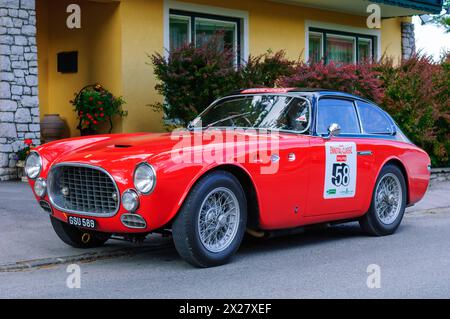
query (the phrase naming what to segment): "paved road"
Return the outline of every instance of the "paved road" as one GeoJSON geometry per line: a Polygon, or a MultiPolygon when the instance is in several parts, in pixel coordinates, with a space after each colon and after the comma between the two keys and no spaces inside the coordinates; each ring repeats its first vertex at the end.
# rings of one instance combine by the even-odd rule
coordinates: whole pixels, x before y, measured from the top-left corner
{"type": "MultiPolygon", "coordinates": [[[[0,272],[0,298],[82,298],[291,298],[362,298],[408,298],[450,298],[450,209],[440,209],[426,212],[416,211],[408,214],[397,235],[383,238],[371,238],[363,235],[357,224],[344,225],[300,235],[263,241],[246,241],[232,264],[212,269],[195,269],[186,264],[178,257],[170,239],[154,238],[141,252],[117,258],[105,259],[79,264],[81,268],[81,289],[70,289],[66,287],[67,265],[58,265],[17,272],[0,272]],[[371,289],[367,287],[367,267],[373,263],[381,267],[381,289],[371,289]]],[[[27,259],[74,255],[83,253],[67,247],[58,241],[49,227],[47,217],[34,208],[24,187],[15,183],[0,183],[0,230],[0,264],[27,259]],[[29,207],[28,212],[16,207],[29,207]]],[[[104,251],[123,249],[127,250],[130,245],[126,243],[112,242],[104,251]]],[[[432,193],[448,190],[448,184],[440,184],[432,193]]],[[[435,207],[441,207],[441,202],[435,207]]]]}

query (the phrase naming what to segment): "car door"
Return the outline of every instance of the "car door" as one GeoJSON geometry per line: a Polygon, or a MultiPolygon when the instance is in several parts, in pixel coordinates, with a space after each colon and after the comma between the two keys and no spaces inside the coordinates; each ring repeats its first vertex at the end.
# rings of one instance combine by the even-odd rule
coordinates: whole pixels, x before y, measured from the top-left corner
{"type": "Polygon", "coordinates": [[[302,216],[306,211],[310,171],[308,167],[309,163],[309,144],[310,138],[309,134],[311,106],[310,102],[304,98],[296,97],[291,100],[280,118],[276,118],[276,124],[270,126],[280,130],[270,136],[277,141],[278,145],[270,150],[271,165],[254,163],[253,165],[254,179],[258,187],[260,202],[260,227],[267,229],[278,229],[295,227],[302,224],[302,216]],[[262,166],[264,170],[260,171],[262,166]]]}
{"type": "Polygon", "coordinates": [[[307,216],[316,216],[349,213],[349,215],[361,213],[363,205],[363,198],[368,195],[360,189],[366,187],[365,183],[370,173],[370,156],[361,156],[367,147],[361,133],[361,127],[358,114],[354,100],[346,98],[328,97],[321,97],[316,104],[315,136],[310,140],[310,157],[311,181],[309,189],[307,216]],[[341,127],[341,134],[334,136],[328,136],[328,127],[335,122],[341,127]]]}

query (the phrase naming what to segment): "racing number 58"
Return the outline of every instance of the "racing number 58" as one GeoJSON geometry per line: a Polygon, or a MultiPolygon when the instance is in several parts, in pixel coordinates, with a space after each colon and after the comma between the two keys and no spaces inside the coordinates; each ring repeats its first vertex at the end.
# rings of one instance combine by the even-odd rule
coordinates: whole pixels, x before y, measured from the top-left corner
{"type": "Polygon", "coordinates": [[[344,186],[348,186],[350,182],[350,168],[347,164],[343,163],[342,164],[338,163],[334,163],[336,164],[333,164],[332,181],[332,183],[337,187],[344,186]]]}

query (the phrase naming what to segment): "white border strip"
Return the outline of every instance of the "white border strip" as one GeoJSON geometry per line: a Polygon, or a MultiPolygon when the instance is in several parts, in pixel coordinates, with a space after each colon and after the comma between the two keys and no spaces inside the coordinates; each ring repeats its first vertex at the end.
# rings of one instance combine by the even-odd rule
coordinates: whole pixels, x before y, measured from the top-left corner
{"type": "Polygon", "coordinates": [[[202,5],[171,0],[164,0],[164,55],[167,57],[170,46],[170,34],[169,30],[170,24],[170,11],[171,9],[187,11],[197,13],[216,15],[238,18],[243,20],[241,31],[241,59],[245,61],[248,57],[250,52],[249,41],[249,15],[247,11],[236,10],[232,9],[210,6],[202,5]]]}
{"type": "Polygon", "coordinates": [[[333,31],[333,30],[337,31],[353,33],[374,36],[376,37],[377,47],[376,54],[377,54],[376,58],[378,61],[381,57],[381,31],[378,29],[361,28],[357,27],[329,23],[309,20],[305,20],[305,61],[309,61],[309,28],[319,28],[328,30],[333,31]]]}

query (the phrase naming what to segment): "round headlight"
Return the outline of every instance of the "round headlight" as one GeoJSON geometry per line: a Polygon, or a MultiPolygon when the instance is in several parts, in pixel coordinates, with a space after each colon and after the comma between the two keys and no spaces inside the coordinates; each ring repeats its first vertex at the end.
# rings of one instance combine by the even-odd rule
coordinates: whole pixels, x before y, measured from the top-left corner
{"type": "Polygon", "coordinates": [[[122,206],[129,212],[134,212],[138,209],[139,205],[139,198],[136,192],[132,190],[128,190],[123,193],[122,198],[122,206]]]}
{"type": "Polygon", "coordinates": [[[42,197],[44,197],[46,193],[47,189],[47,184],[45,180],[46,179],[38,178],[35,183],[34,186],[34,190],[37,196],[42,197]]]}
{"type": "Polygon", "coordinates": [[[134,173],[134,183],[135,187],[139,192],[143,194],[147,194],[151,193],[154,189],[156,184],[156,174],[154,168],[150,165],[145,163],[141,163],[143,164],[138,165],[134,173]]]}
{"type": "Polygon", "coordinates": [[[27,177],[31,179],[34,179],[38,177],[40,173],[42,167],[42,163],[41,158],[39,154],[35,152],[31,152],[27,157],[24,170],[27,177]]]}

